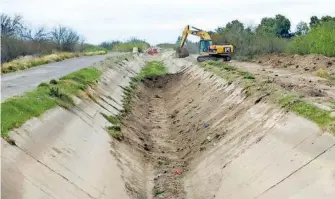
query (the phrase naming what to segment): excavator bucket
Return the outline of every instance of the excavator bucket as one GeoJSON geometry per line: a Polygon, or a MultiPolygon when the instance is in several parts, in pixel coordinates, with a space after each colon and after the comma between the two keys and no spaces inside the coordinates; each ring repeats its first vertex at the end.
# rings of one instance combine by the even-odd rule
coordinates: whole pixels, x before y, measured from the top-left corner
{"type": "Polygon", "coordinates": [[[186,48],[182,48],[178,47],[176,50],[176,54],[177,58],[184,58],[189,56],[189,53],[187,49],[186,48]]]}

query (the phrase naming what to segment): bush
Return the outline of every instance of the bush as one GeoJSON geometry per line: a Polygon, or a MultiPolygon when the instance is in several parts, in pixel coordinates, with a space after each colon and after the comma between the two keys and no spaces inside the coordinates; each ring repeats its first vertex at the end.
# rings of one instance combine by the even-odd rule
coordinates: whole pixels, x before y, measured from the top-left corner
{"type": "Polygon", "coordinates": [[[313,27],[307,35],[298,36],[294,38],[288,49],[290,53],[295,53],[303,55],[306,54],[313,53],[318,54],[322,54],[328,56],[335,56],[335,21],[331,21],[327,22],[324,22],[317,26],[313,27]]]}
{"type": "Polygon", "coordinates": [[[235,49],[235,56],[245,59],[250,59],[257,55],[270,54],[268,53],[284,52],[287,48],[289,41],[283,38],[279,38],[275,35],[264,32],[254,32],[246,29],[238,31],[234,30],[226,30],[221,32],[217,34],[212,35],[214,44],[232,44],[235,49]]]}

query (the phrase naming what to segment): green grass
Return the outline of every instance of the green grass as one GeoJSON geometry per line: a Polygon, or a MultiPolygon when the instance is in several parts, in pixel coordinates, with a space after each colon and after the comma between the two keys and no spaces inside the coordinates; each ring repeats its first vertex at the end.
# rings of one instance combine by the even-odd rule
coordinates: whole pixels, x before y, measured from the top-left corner
{"type": "MultiPolygon", "coordinates": [[[[330,112],[319,108],[314,105],[304,101],[298,98],[297,96],[293,95],[286,95],[279,99],[279,104],[283,107],[287,108],[287,109],[296,113],[316,123],[321,127],[331,129],[330,127],[334,124],[335,124],[335,119],[330,116],[330,112]]],[[[335,133],[334,129],[333,132],[335,133]]]]}
{"type": "Polygon", "coordinates": [[[7,100],[1,104],[1,133],[2,137],[6,137],[9,131],[22,125],[26,121],[32,118],[32,117],[36,117],[40,115],[46,111],[56,106],[56,101],[48,95],[49,89],[50,88],[42,86],[44,87],[39,87],[31,92],[27,92],[23,97],[12,98],[7,100]]]}
{"type": "Polygon", "coordinates": [[[101,74],[101,71],[99,71],[93,68],[84,68],[80,70],[72,73],[61,78],[61,80],[72,80],[84,86],[87,86],[96,82],[99,78],[101,74]]]}
{"type": "Polygon", "coordinates": [[[23,96],[11,98],[1,103],[1,137],[7,137],[9,131],[20,126],[25,122],[31,118],[39,116],[48,110],[56,106],[57,104],[66,108],[68,108],[74,104],[71,96],[79,94],[79,92],[86,89],[88,85],[93,84],[101,76],[101,72],[93,68],[85,68],[80,70],[63,77],[59,81],[55,80],[49,81],[52,83],[41,83],[37,88],[30,92],[25,93],[23,96]]]}
{"type": "Polygon", "coordinates": [[[121,131],[121,127],[119,126],[110,126],[109,128],[108,126],[108,131],[111,136],[116,139],[121,141],[121,139],[122,141],[124,137],[121,131]]]}
{"type": "Polygon", "coordinates": [[[138,78],[142,79],[147,77],[154,76],[158,76],[166,74],[168,71],[167,69],[162,62],[154,61],[150,62],[148,62],[146,66],[141,70],[138,76],[138,78]]]}

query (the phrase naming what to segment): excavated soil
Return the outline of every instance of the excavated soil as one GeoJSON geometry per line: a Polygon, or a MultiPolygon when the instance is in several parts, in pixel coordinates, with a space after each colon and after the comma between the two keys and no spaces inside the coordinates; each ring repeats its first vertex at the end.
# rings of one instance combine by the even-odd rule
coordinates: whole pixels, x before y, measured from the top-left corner
{"type": "Polygon", "coordinates": [[[288,92],[298,93],[301,97],[314,102],[321,107],[327,106],[326,110],[335,110],[335,107],[333,102],[335,98],[335,81],[317,76],[317,70],[321,68],[329,74],[334,74],[335,68],[335,60],[331,58],[313,55],[305,56],[293,55],[266,55],[268,56],[259,57],[257,62],[245,62],[233,61],[229,64],[233,66],[252,73],[258,80],[264,82],[264,84],[271,84],[280,88],[288,92]]]}
{"type": "Polygon", "coordinates": [[[301,72],[313,73],[319,69],[323,69],[330,73],[334,73],[335,71],[335,58],[328,57],[320,55],[297,55],[277,54],[269,54],[271,55],[266,55],[258,57],[253,61],[256,62],[264,66],[271,66],[274,68],[286,68],[301,72]]]}

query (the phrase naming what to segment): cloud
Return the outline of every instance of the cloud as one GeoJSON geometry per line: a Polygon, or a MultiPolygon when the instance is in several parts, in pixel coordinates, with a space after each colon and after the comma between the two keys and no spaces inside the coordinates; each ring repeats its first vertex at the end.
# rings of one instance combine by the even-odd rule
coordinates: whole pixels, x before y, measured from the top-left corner
{"type": "Polygon", "coordinates": [[[274,15],[280,13],[288,17],[292,23],[292,29],[300,20],[309,21],[310,16],[335,15],[335,0],[255,0],[251,1],[247,0],[209,0],[205,1],[201,0],[133,0],[124,1],[96,0],[3,0],[2,5],[2,12],[9,14],[21,14],[25,20],[35,25],[43,25],[50,27],[61,24],[71,27],[84,35],[89,43],[99,43],[105,40],[112,40],[119,39],[124,40],[132,36],[136,36],[144,39],[154,44],[162,42],[174,42],[186,24],[190,24],[203,29],[212,30],[219,26],[223,26],[228,22],[232,20],[237,19],[247,24],[255,24],[259,23],[262,17],[274,15]]]}

